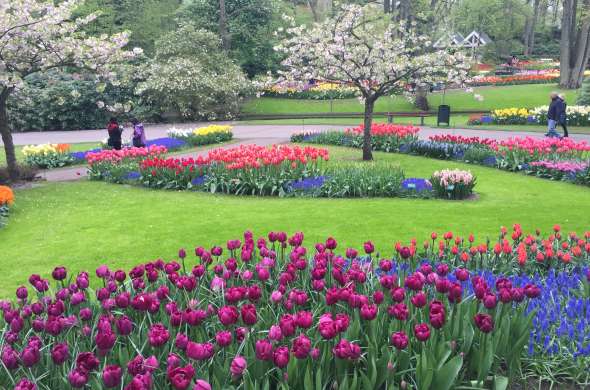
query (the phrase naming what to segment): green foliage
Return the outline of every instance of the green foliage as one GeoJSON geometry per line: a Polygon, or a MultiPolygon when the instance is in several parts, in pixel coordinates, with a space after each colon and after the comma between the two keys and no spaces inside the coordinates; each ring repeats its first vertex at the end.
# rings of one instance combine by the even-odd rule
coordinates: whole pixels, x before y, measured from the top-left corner
{"type": "Polygon", "coordinates": [[[321,186],[307,185],[292,186],[292,195],[305,195],[315,197],[337,198],[370,197],[396,197],[402,195],[401,184],[405,176],[402,169],[397,164],[386,164],[366,163],[361,165],[355,164],[350,164],[338,165],[327,169],[321,186]]]}
{"type": "MultiPolygon", "coordinates": [[[[281,57],[272,49],[277,41],[274,35],[275,31],[283,25],[279,16],[281,12],[281,2],[274,0],[226,0],[227,27],[231,42],[230,55],[241,67],[248,76],[252,76],[276,70],[281,57]]],[[[187,2],[177,11],[178,20],[182,23],[189,23],[219,35],[219,2],[215,0],[193,0],[187,2]]]]}
{"type": "Polygon", "coordinates": [[[87,28],[87,32],[93,35],[99,35],[105,33],[110,34],[127,30],[131,32],[129,47],[142,47],[148,55],[154,52],[154,42],[165,33],[175,29],[176,23],[174,19],[175,13],[181,4],[181,0],[87,0],[78,10],[79,15],[86,15],[98,11],[100,15],[95,22],[87,28]]]}
{"type": "Polygon", "coordinates": [[[586,106],[590,106],[590,77],[586,77],[583,82],[582,86],[579,93],[577,101],[577,105],[586,106]]]}
{"type": "Polygon", "coordinates": [[[204,30],[198,30],[189,24],[167,34],[157,41],[155,56],[144,68],[141,76],[144,81],[140,82],[136,90],[144,99],[162,112],[178,113],[188,119],[231,117],[238,111],[240,95],[247,89],[247,81],[240,68],[231,61],[220,48],[220,42],[216,35],[204,30]]]}
{"type": "MultiPolygon", "coordinates": [[[[95,81],[88,74],[55,71],[34,74],[27,77],[23,88],[18,90],[9,97],[8,106],[9,116],[13,130],[20,131],[74,130],[79,129],[103,128],[108,120],[112,113],[98,107],[97,102],[102,101],[108,104],[123,103],[133,108],[133,115],[143,119],[152,119],[155,115],[151,107],[142,104],[134,95],[132,90],[133,85],[106,86],[103,92],[97,91],[95,81]]],[[[122,120],[127,116],[123,115],[122,120]]]]}
{"type": "Polygon", "coordinates": [[[483,32],[489,35],[493,42],[492,44],[485,47],[486,51],[496,58],[506,56],[515,53],[522,53],[522,45],[520,42],[524,29],[525,19],[528,11],[524,3],[516,0],[465,0],[460,2],[454,11],[453,18],[456,28],[460,32],[464,34],[469,34],[472,30],[483,32]]]}
{"type": "Polygon", "coordinates": [[[45,154],[35,154],[26,156],[25,161],[28,165],[39,168],[45,169],[49,169],[62,167],[73,164],[76,160],[68,153],[47,153],[45,154]]]}

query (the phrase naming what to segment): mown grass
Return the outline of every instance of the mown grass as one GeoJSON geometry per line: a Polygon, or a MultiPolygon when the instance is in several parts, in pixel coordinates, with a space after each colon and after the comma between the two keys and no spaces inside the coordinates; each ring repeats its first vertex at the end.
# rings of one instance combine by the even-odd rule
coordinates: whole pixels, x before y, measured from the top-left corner
{"type": "MultiPolygon", "coordinates": [[[[574,104],[577,97],[577,91],[560,90],[557,85],[547,84],[523,85],[496,87],[490,86],[474,88],[474,93],[468,93],[463,90],[448,91],[444,94],[439,92],[429,95],[429,100],[432,110],[436,110],[439,105],[444,103],[451,106],[451,111],[474,110],[487,111],[500,108],[519,107],[531,108],[548,104],[548,96],[551,91],[558,91],[564,93],[570,104],[574,104]],[[478,94],[484,97],[482,102],[475,100],[473,94],[478,94]]],[[[343,99],[327,101],[288,99],[265,97],[248,100],[242,107],[242,111],[247,114],[325,113],[334,112],[363,112],[363,107],[357,99],[343,99]]],[[[547,131],[546,126],[536,125],[497,125],[471,126],[467,125],[469,115],[456,115],[452,114],[450,128],[468,128],[486,130],[497,130],[519,132],[523,131],[543,133],[547,131]]],[[[331,119],[314,118],[310,119],[258,120],[241,121],[245,124],[273,124],[298,125],[303,128],[307,125],[328,124],[356,125],[361,122],[361,118],[335,118],[331,119]]],[[[375,112],[412,112],[419,111],[405,98],[398,96],[384,97],[377,101],[375,112]]],[[[421,124],[420,118],[408,118],[401,117],[393,119],[395,123],[417,125],[421,124]]],[[[570,127],[570,134],[590,134],[590,127],[570,127]]],[[[423,121],[426,126],[437,127],[437,117],[429,117],[423,121]]],[[[386,117],[375,117],[376,122],[387,122],[386,117]]]]}
{"type": "MultiPolygon", "coordinates": [[[[527,85],[504,86],[500,87],[490,86],[474,88],[473,93],[468,93],[464,90],[455,90],[444,93],[438,92],[428,95],[429,103],[435,109],[442,103],[450,105],[452,110],[458,111],[465,110],[479,110],[486,111],[499,108],[516,107],[523,107],[530,108],[548,104],[550,92],[555,91],[564,92],[569,103],[573,105],[577,97],[577,91],[565,90],[560,90],[557,85],[549,84],[531,84],[527,85]],[[475,93],[484,97],[483,101],[479,101],[474,98],[475,93]]],[[[363,105],[356,99],[314,100],[286,99],[262,96],[245,102],[242,108],[243,113],[258,114],[278,114],[332,112],[363,112],[363,105]]],[[[401,96],[381,97],[376,103],[375,112],[385,112],[418,111],[408,100],[401,96]]]]}
{"type": "MultiPolygon", "coordinates": [[[[456,167],[470,169],[478,178],[477,192],[480,198],[476,201],[456,202],[436,200],[396,199],[288,199],[226,196],[197,193],[147,190],[143,188],[85,181],[64,183],[45,183],[16,191],[17,200],[6,228],[0,230],[0,297],[10,295],[18,285],[25,284],[29,273],[39,273],[46,277],[55,266],[64,265],[73,271],[86,270],[92,272],[96,266],[105,263],[113,267],[129,268],[138,262],[158,259],[173,260],[181,246],[189,250],[198,245],[223,244],[227,239],[240,237],[244,230],[251,229],[257,235],[266,234],[269,230],[304,231],[308,245],[331,236],[338,239],[340,247],[362,244],[365,240],[372,239],[381,253],[386,256],[391,253],[394,241],[416,237],[420,242],[433,232],[450,230],[463,235],[474,232],[478,241],[484,241],[487,236],[495,238],[500,226],[521,223],[527,231],[537,228],[547,231],[556,223],[561,224],[565,231],[588,229],[590,210],[590,189],[476,166],[396,154],[375,153],[376,162],[398,163],[404,168],[407,177],[429,177],[435,169],[456,167]]],[[[354,161],[360,157],[360,151],[341,148],[330,148],[332,159],[354,161]]]]}

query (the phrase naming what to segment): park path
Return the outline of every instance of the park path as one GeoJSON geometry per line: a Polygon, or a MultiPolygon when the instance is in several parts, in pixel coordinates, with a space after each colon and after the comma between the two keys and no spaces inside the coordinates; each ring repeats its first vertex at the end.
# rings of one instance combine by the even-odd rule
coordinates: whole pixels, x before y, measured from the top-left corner
{"type": "MultiPolygon", "coordinates": [[[[347,128],[346,125],[247,125],[238,123],[224,122],[233,125],[234,141],[221,147],[226,148],[242,145],[255,144],[262,146],[289,142],[291,134],[303,131],[308,132],[347,128]]],[[[83,130],[79,131],[31,132],[13,134],[15,145],[22,145],[48,143],[67,143],[98,142],[105,138],[106,130],[83,130]]],[[[421,127],[420,138],[427,139],[430,135],[443,134],[449,134],[484,137],[499,140],[515,137],[525,137],[542,138],[544,134],[532,132],[519,132],[469,129],[453,129],[421,127]]],[[[61,181],[76,180],[87,175],[85,166],[78,166],[42,171],[39,176],[48,181],[61,181]]],[[[166,137],[166,130],[174,125],[168,124],[158,124],[154,125],[146,125],[146,133],[149,139],[166,137]]],[[[175,157],[193,157],[206,154],[209,150],[220,147],[212,144],[210,147],[198,151],[176,154],[175,157]]],[[[207,123],[184,123],[175,125],[178,129],[189,129],[207,125],[207,123]]],[[[590,134],[572,134],[571,138],[579,141],[584,140],[590,143],[590,134]]]]}

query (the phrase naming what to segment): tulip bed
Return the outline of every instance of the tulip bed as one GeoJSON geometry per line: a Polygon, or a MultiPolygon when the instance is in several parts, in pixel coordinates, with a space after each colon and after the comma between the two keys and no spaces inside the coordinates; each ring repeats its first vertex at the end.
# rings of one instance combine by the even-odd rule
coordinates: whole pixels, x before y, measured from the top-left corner
{"type": "Polygon", "coordinates": [[[210,125],[205,127],[199,128],[192,130],[181,130],[173,128],[167,131],[169,137],[181,140],[193,146],[205,145],[225,142],[233,139],[232,126],[226,125],[210,125]]]}
{"type": "Polygon", "coordinates": [[[26,164],[40,168],[57,168],[72,164],[76,160],[69,154],[70,144],[43,144],[41,145],[31,145],[23,147],[22,152],[25,157],[26,164]]]}
{"type": "Polygon", "coordinates": [[[10,187],[0,185],[0,228],[5,225],[9,215],[9,207],[13,204],[14,200],[14,194],[10,187]]]}
{"type": "Polygon", "coordinates": [[[452,170],[448,170],[436,171],[433,175],[430,181],[436,194],[442,198],[447,198],[456,200],[467,198],[472,195],[476,180],[470,171],[464,171],[456,169],[452,170]]]}
{"type": "Polygon", "coordinates": [[[476,76],[468,83],[472,86],[486,86],[490,85],[497,86],[518,85],[527,84],[547,84],[556,83],[559,79],[559,70],[550,70],[543,73],[533,74],[520,74],[508,76],[476,76]]]}
{"type": "MultiPolygon", "coordinates": [[[[373,134],[373,145],[379,145],[385,142],[398,146],[387,151],[411,154],[445,160],[453,160],[488,166],[511,171],[523,173],[553,180],[566,181],[583,185],[590,186],[590,146],[585,141],[577,142],[569,138],[546,138],[540,139],[528,137],[522,138],[517,137],[500,141],[476,137],[466,137],[447,134],[430,136],[428,140],[417,140],[414,133],[410,138],[401,136],[395,141],[389,141],[390,136],[385,135],[373,134]]],[[[292,142],[299,142],[319,144],[334,144],[353,147],[361,147],[363,143],[356,143],[350,142],[349,132],[330,131],[323,133],[315,133],[295,134],[292,138],[292,142]]]]}
{"type": "MultiPolygon", "coordinates": [[[[417,141],[418,137],[419,128],[414,126],[377,123],[373,123],[371,128],[372,140],[372,148],[377,151],[392,152],[398,151],[401,145],[417,141]]],[[[336,131],[332,131],[316,133],[299,133],[292,135],[291,142],[303,142],[354,147],[358,148],[362,147],[364,126],[361,125],[357,127],[348,129],[343,132],[336,131]]]]}
{"type": "Polygon", "coordinates": [[[163,158],[156,154],[144,153],[136,157],[121,159],[102,158],[103,154],[89,157],[89,175],[91,179],[105,180],[117,183],[139,184],[151,188],[183,190],[192,190],[239,195],[278,196],[282,197],[293,196],[340,198],[351,197],[431,197],[433,192],[404,186],[404,173],[398,165],[388,164],[368,164],[361,166],[343,163],[327,166],[329,155],[326,149],[292,147],[283,145],[275,145],[269,148],[255,145],[241,146],[233,148],[210,150],[207,155],[194,158],[163,158]]]}
{"type": "MultiPolygon", "coordinates": [[[[542,106],[531,109],[525,108],[506,108],[493,110],[490,116],[474,115],[469,118],[468,124],[475,125],[479,125],[484,123],[488,123],[504,125],[518,125],[537,124],[546,125],[548,122],[548,106],[542,106]]],[[[590,107],[584,106],[568,106],[566,114],[567,124],[571,126],[586,126],[590,125],[590,107]]]]}
{"type": "Polygon", "coordinates": [[[167,148],[162,146],[151,146],[144,148],[124,148],[120,150],[103,150],[96,152],[87,153],[85,157],[88,164],[88,174],[90,179],[110,181],[110,182],[121,183],[126,179],[130,179],[129,173],[136,169],[138,162],[145,158],[161,156],[168,152],[167,148]]]}
{"type": "Polygon", "coordinates": [[[319,81],[314,83],[303,86],[295,84],[284,83],[280,83],[264,89],[261,91],[264,96],[297,99],[324,100],[335,99],[346,99],[358,96],[358,90],[353,86],[330,82],[325,82],[319,81]]]}
{"type": "Polygon", "coordinates": [[[587,385],[590,349],[584,336],[589,329],[590,234],[562,236],[558,225],[551,236],[525,235],[517,224],[510,235],[503,228],[496,244],[474,244],[474,237],[456,237],[450,232],[432,235],[420,248],[415,240],[407,244],[396,243],[390,256],[382,257],[369,240],[360,249],[339,249],[335,238],[306,249],[303,233],[270,232],[267,238],[256,239],[247,231],[242,240],[228,240],[225,247],[195,248],[193,256],[181,249],[176,260],[141,263],[127,272],[102,266],[96,268],[97,288],[91,288],[91,277],[86,271],[71,275],[65,267],[56,267],[51,274],[53,282],[34,274],[28,279],[32,289],[23,285],[16,290],[16,302],[2,301],[0,387],[10,389],[107,388],[141,389],[282,388],[323,388],[380,389],[406,387],[443,390],[458,387],[503,389],[542,362],[548,366],[572,355],[575,362],[567,379],[587,385]],[[537,340],[549,337],[543,348],[537,340]],[[568,319],[560,324],[554,317],[568,319]]]}

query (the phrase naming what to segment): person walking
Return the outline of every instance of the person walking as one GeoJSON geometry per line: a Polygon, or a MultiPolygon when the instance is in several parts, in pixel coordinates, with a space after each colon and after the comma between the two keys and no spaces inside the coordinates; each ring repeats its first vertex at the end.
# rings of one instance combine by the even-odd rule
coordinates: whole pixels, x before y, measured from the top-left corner
{"type": "Polygon", "coordinates": [[[556,92],[553,92],[550,94],[551,102],[549,106],[547,117],[548,117],[548,131],[545,135],[548,137],[560,137],[556,130],[556,126],[560,117],[561,113],[565,110],[563,108],[563,103],[556,92]]]}
{"type": "Polygon", "coordinates": [[[569,135],[567,127],[567,103],[564,94],[559,94],[558,97],[562,102],[563,108],[563,110],[560,115],[559,119],[559,123],[561,126],[564,132],[564,136],[562,137],[568,137],[569,135]]]}
{"type": "Polygon", "coordinates": [[[108,145],[113,149],[117,150],[121,150],[122,146],[122,134],[123,130],[115,117],[111,117],[107,125],[107,129],[109,137],[108,138],[108,145]]]}
{"type": "Polygon", "coordinates": [[[131,118],[131,122],[133,126],[133,137],[132,141],[134,147],[145,147],[146,145],[146,139],[144,125],[135,118],[131,118]]]}

